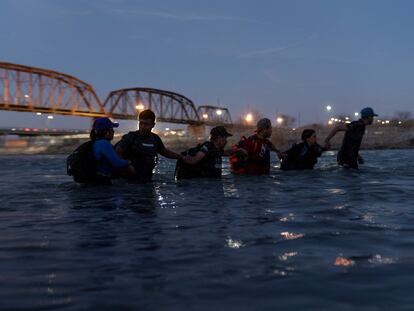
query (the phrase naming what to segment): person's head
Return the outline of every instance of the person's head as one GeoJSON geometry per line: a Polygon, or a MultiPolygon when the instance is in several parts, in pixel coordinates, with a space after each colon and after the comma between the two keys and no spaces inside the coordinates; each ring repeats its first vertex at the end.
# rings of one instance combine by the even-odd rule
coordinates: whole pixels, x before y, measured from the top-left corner
{"type": "Polygon", "coordinates": [[[373,109],[369,107],[365,107],[367,108],[362,109],[360,113],[361,117],[365,124],[370,125],[373,123],[373,120],[375,116],[379,116],[376,114],[375,114],[373,109]]]}
{"type": "Polygon", "coordinates": [[[90,135],[91,140],[103,139],[112,140],[114,135],[114,128],[117,128],[120,124],[116,122],[112,122],[109,118],[105,117],[101,117],[103,118],[98,118],[94,121],[90,135]]]}
{"type": "Polygon", "coordinates": [[[302,141],[306,142],[309,146],[313,145],[316,143],[317,139],[315,131],[312,129],[305,129],[302,133],[301,137],[302,141]]]}
{"type": "Polygon", "coordinates": [[[263,138],[269,138],[272,134],[272,127],[270,119],[266,118],[262,118],[257,122],[256,129],[257,134],[261,136],[263,138]]]}
{"type": "Polygon", "coordinates": [[[227,142],[227,137],[229,137],[233,135],[229,133],[228,133],[224,126],[217,126],[213,128],[212,128],[210,132],[210,140],[220,149],[224,148],[227,142]]]}
{"type": "Polygon", "coordinates": [[[155,116],[154,112],[149,109],[145,110],[143,110],[139,115],[139,132],[142,134],[149,134],[154,126],[155,126],[155,116]]]}

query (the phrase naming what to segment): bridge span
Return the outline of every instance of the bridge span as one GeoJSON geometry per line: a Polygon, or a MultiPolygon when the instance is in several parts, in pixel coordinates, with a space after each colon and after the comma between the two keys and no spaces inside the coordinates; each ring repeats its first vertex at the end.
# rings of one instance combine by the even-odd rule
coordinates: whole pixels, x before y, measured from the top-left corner
{"type": "Polygon", "coordinates": [[[157,116],[157,122],[177,123],[193,125],[216,125],[220,124],[231,125],[232,123],[230,114],[227,108],[211,106],[201,106],[197,108],[191,100],[183,95],[169,91],[151,88],[127,88],[110,92],[103,103],[99,98],[91,85],[73,76],[55,71],[4,62],[0,62],[0,110],[55,114],[86,117],[100,117],[107,116],[119,120],[137,120],[140,111],[147,108],[153,110],[157,116]]]}

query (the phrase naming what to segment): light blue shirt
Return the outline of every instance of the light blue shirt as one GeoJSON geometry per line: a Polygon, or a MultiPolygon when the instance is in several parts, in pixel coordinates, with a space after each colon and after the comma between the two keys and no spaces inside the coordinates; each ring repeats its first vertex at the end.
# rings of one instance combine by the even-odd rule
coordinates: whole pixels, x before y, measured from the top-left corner
{"type": "Polygon", "coordinates": [[[122,168],[128,166],[128,161],[121,158],[119,156],[115,151],[111,143],[106,139],[100,139],[95,142],[93,148],[93,153],[96,160],[97,167],[96,172],[101,175],[107,176],[111,176],[113,168],[122,168]]]}

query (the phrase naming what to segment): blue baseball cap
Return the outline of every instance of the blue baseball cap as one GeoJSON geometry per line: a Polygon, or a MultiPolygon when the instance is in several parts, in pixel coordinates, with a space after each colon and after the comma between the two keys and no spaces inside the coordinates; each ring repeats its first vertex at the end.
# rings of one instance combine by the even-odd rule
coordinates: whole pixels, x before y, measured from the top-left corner
{"type": "Polygon", "coordinates": [[[373,109],[369,107],[365,107],[367,108],[362,109],[360,113],[362,118],[365,118],[377,116],[379,115],[375,114],[373,109]]]}
{"type": "Polygon", "coordinates": [[[93,129],[98,131],[102,130],[107,129],[117,128],[119,125],[120,124],[116,122],[112,122],[109,118],[105,117],[101,118],[99,118],[94,121],[93,125],[93,129]]]}

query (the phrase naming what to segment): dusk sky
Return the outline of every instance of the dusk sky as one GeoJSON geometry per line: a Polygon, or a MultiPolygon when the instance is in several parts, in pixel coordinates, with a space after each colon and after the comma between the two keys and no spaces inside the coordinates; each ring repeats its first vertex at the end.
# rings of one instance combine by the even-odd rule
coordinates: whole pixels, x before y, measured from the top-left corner
{"type": "MultiPolygon", "coordinates": [[[[351,114],[366,106],[372,106],[380,116],[392,116],[396,110],[413,111],[414,87],[414,1],[373,1],[298,0],[238,1],[234,0],[182,1],[64,0],[0,0],[0,60],[58,71],[72,75],[92,85],[102,99],[112,90],[129,87],[152,87],[178,92],[192,99],[196,105],[219,105],[230,108],[233,120],[254,108],[275,121],[278,112],[297,117],[300,111],[302,124],[326,120],[329,116],[325,108],[329,103],[333,108],[332,112],[351,114]]],[[[40,122],[32,115],[0,111],[0,121],[3,126],[20,126],[22,122],[40,122]]],[[[58,116],[52,121],[58,125],[78,127],[89,122],[85,119],[58,116]]]]}

